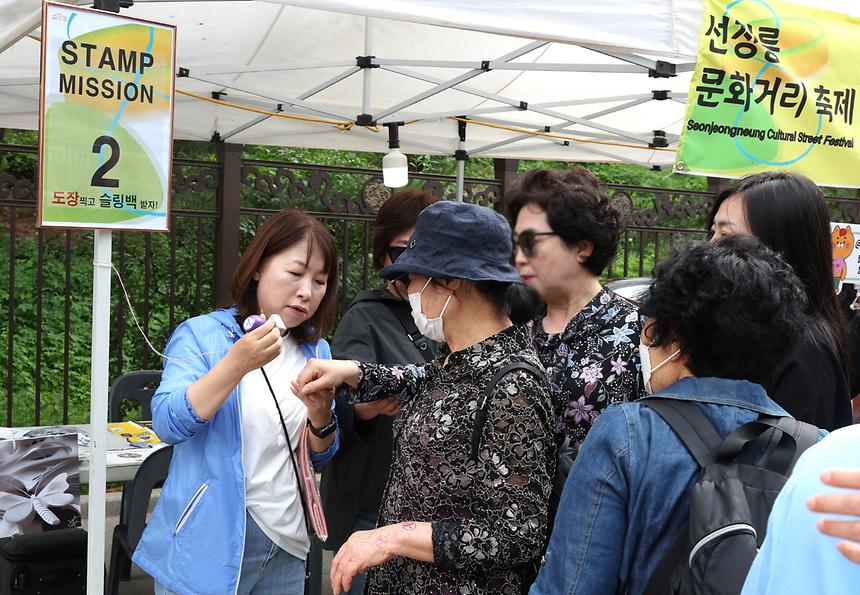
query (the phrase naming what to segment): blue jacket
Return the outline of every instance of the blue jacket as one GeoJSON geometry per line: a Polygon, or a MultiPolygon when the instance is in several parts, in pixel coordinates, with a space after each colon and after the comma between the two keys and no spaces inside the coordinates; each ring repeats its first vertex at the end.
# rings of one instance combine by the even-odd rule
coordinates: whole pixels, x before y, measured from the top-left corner
{"type": "MultiPolygon", "coordinates": [[[[200,419],[193,410],[187,398],[187,388],[220,361],[242,334],[234,307],[193,318],[179,325],[168,342],[161,384],[152,399],[153,429],[164,442],[175,444],[169,472],[156,507],[133,556],[133,561],[167,589],[179,593],[209,593],[221,595],[236,592],[243,556],[246,516],[239,386],[233,390],[216,414],[208,421],[200,419]]],[[[307,357],[330,359],[329,345],[322,339],[316,343],[304,343],[300,346],[307,357]]],[[[332,445],[324,452],[311,454],[314,466],[321,466],[331,459],[339,446],[339,430],[332,445]]]]}
{"type": "MultiPolygon", "coordinates": [[[[544,564],[530,595],[594,595],[642,592],[662,555],[689,515],[689,492],[699,473],[699,467],[670,427],[651,409],[640,402],[611,405],[599,416],[589,433],[567,479],[558,510],[544,564]]],[[[761,386],[742,380],[687,377],[674,383],[656,396],[697,402],[722,438],[761,413],[784,416],[786,412],[769,398],[761,386]]]]}

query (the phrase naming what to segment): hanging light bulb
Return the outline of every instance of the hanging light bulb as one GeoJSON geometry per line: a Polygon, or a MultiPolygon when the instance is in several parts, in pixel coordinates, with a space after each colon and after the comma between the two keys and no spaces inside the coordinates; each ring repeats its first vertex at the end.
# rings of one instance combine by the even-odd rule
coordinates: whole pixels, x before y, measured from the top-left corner
{"type": "Polygon", "coordinates": [[[389,152],[384,156],[382,164],[383,174],[383,182],[385,186],[396,188],[406,185],[408,182],[408,166],[407,157],[399,150],[399,128],[401,122],[385,123],[389,131],[389,152]]]}

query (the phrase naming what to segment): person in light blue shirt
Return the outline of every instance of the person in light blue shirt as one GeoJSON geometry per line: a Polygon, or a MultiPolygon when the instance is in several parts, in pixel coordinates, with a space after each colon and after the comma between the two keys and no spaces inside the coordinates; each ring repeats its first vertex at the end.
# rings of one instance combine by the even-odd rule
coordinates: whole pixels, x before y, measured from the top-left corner
{"type": "MultiPolygon", "coordinates": [[[[828,518],[819,520],[817,524],[818,530],[827,535],[845,540],[836,544],[839,551],[848,559],[855,563],[860,565],[860,466],[850,469],[841,469],[828,471],[821,475],[822,482],[829,486],[848,489],[848,493],[841,489],[838,493],[813,496],[808,503],[809,509],[818,512],[850,516],[847,520],[828,518]]],[[[853,448],[860,446],[856,441],[853,448]]]]}
{"type": "MultiPolygon", "coordinates": [[[[807,301],[800,281],[784,260],[752,236],[734,236],[712,244],[694,244],[659,265],[640,309],[648,318],[641,337],[642,377],[646,390],[659,397],[694,402],[723,438],[762,413],[779,416],[788,415],[758,384],[803,334],[808,318],[804,313],[807,301]]],[[[530,593],[534,595],[600,595],[642,593],[663,554],[689,516],[690,492],[701,470],[669,425],[642,401],[611,405],[598,417],[588,435],[566,481],[544,563],[530,593]]]]}
{"type": "MultiPolygon", "coordinates": [[[[860,588],[860,565],[841,553],[852,554],[857,545],[823,533],[820,528],[842,537],[849,537],[853,529],[855,542],[860,536],[860,524],[855,517],[824,515],[809,508],[830,512],[841,510],[849,513],[851,500],[860,501],[860,494],[829,485],[835,483],[832,470],[852,469],[860,471],[860,426],[856,425],[835,431],[801,456],[789,480],[777,498],[768,523],[767,536],[746,580],[742,595],[799,595],[804,594],[829,595],[856,594],[860,588]],[[841,530],[834,531],[832,520],[842,523],[841,530]],[[830,474],[828,484],[822,481],[830,474]],[[838,506],[827,506],[828,500],[838,506]]],[[[855,505],[854,513],[860,512],[855,505]]]]}

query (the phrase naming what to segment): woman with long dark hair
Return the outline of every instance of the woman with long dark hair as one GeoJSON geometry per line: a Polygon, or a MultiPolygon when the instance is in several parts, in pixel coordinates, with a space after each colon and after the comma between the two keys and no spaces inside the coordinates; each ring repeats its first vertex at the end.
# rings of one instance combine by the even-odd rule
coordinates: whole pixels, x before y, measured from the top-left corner
{"type": "Polygon", "coordinates": [[[833,288],[829,214],[823,195],[814,182],[803,176],[787,172],[773,171],[749,176],[717,195],[708,224],[715,240],[734,234],[752,235],[783,256],[803,282],[809,304],[809,312],[813,321],[795,351],[775,368],[772,374],[763,384],[769,395],[796,418],[829,430],[851,424],[852,418],[847,373],[849,354],[846,323],[833,288]]]}

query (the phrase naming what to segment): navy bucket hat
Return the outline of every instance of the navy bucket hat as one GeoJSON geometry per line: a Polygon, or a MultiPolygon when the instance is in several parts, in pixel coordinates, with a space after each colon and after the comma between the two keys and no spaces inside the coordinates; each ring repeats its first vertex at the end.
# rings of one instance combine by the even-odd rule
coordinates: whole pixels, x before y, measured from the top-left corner
{"type": "Polygon", "coordinates": [[[414,274],[427,277],[476,281],[521,282],[520,276],[511,263],[512,247],[512,233],[508,222],[502,215],[491,209],[467,203],[440,201],[425,208],[418,216],[414,232],[407,245],[407,250],[400,255],[395,263],[383,268],[379,274],[388,280],[407,274],[414,274]]]}

